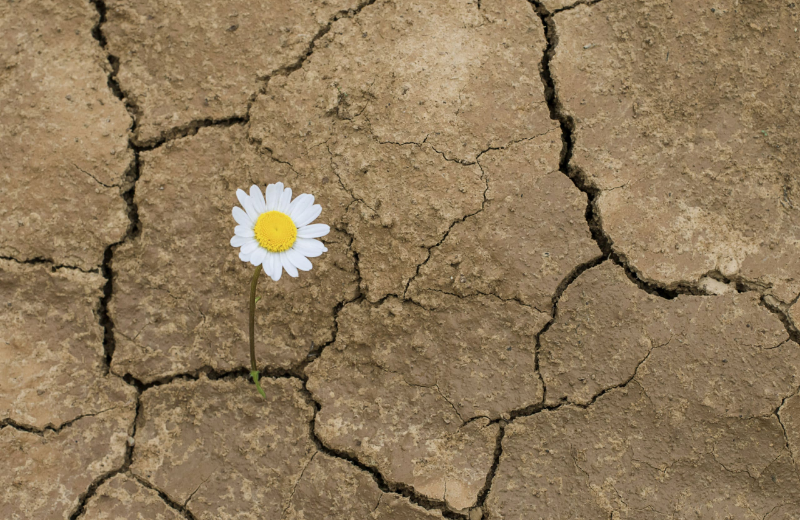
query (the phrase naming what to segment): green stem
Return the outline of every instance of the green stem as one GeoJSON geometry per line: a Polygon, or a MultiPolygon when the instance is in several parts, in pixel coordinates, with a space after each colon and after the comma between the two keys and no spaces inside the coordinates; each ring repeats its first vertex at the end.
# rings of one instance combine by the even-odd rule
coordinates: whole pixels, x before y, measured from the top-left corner
{"type": "Polygon", "coordinates": [[[256,297],[256,289],[259,276],[262,270],[262,265],[257,265],[251,281],[250,292],[249,328],[250,351],[251,369],[251,376],[253,379],[257,389],[262,396],[266,399],[266,395],[259,382],[259,372],[257,366],[255,354],[254,333],[254,324],[256,297]]]}

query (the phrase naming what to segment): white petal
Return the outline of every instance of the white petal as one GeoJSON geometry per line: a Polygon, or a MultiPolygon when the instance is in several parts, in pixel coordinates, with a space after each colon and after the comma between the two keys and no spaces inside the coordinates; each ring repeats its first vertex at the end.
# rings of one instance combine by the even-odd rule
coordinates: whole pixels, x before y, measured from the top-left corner
{"type": "Polygon", "coordinates": [[[290,188],[285,188],[282,193],[278,205],[277,210],[286,213],[289,207],[291,199],[292,191],[290,188]]]}
{"type": "Polygon", "coordinates": [[[255,210],[252,202],[250,197],[242,189],[238,189],[236,193],[239,201],[242,206],[250,218],[255,222],[259,215],[255,210]]]}
{"type": "Polygon", "coordinates": [[[292,277],[297,278],[298,276],[298,271],[295,265],[290,260],[285,252],[280,253],[280,258],[281,264],[288,274],[292,277]]]}
{"type": "Polygon", "coordinates": [[[294,219],[294,215],[298,215],[312,205],[314,201],[313,195],[307,194],[301,194],[291,202],[287,214],[294,219]]]}
{"type": "Polygon", "coordinates": [[[248,198],[245,205],[243,207],[254,223],[257,222],[258,218],[261,215],[255,209],[252,199],[248,198]]]}
{"type": "Polygon", "coordinates": [[[245,254],[241,252],[239,254],[240,261],[241,260],[244,262],[248,262],[251,255],[249,254],[245,254]]]}
{"type": "Polygon", "coordinates": [[[269,255],[269,259],[272,264],[272,269],[271,278],[275,281],[279,281],[281,277],[282,273],[282,268],[279,257],[279,254],[273,253],[269,255]]]}
{"type": "Polygon", "coordinates": [[[271,265],[271,275],[272,279],[276,281],[280,279],[282,271],[282,268],[279,257],[279,253],[269,253],[268,260],[271,265]]]}
{"type": "Polygon", "coordinates": [[[285,253],[287,257],[292,263],[298,269],[302,271],[309,271],[312,269],[312,265],[310,261],[304,256],[294,249],[290,249],[285,253]]]}
{"type": "Polygon", "coordinates": [[[321,237],[327,235],[330,231],[330,227],[325,224],[314,224],[300,227],[297,233],[297,237],[302,238],[316,238],[321,237]]]}
{"type": "Polygon", "coordinates": [[[327,251],[327,248],[319,241],[315,239],[298,238],[295,242],[292,249],[296,250],[299,253],[306,257],[312,258],[320,256],[323,253],[327,251]]]}
{"type": "Polygon", "coordinates": [[[258,248],[251,254],[250,261],[254,266],[258,266],[263,262],[267,252],[264,248],[258,248]]]}
{"type": "Polygon", "coordinates": [[[235,236],[231,238],[230,242],[231,246],[236,248],[241,247],[247,243],[251,240],[253,240],[251,238],[243,237],[236,235],[235,236]]]}
{"type": "Polygon", "coordinates": [[[252,227],[240,226],[236,226],[234,231],[237,236],[250,238],[255,236],[254,230],[252,227]]]}
{"type": "Polygon", "coordinates": [[[257,213],[261,214],[266,210],[266,206],[264,197],[260,189],[257,185],[252,185],[250,189],[250,197],[253,203],[253,205],[257,213]]]}
{"type": "Polygon", "coordinates": [[[256,250],[256,249],[260,247],[258,242],[255,239],[251,238],[241,247],[241,251],[247,254],[249,254],[256,250]]]}
{"type": "Polygon", "coordinates": [[[237,197],[241,205],[244,207],[245,203],[244,201],[249,200],[249,195],[248,197],[247,193],[240,189],[237,189],[236,194],[237,197]]]}
{"type": "Polygon", "coordinates": [[[299,228],[307,225],[314,221],[320,214],[322,210],[321,206],[319,204],[315,204],[309,208],[292,218],[295,224],[299,228]]]}
{"type": "Polygon", "coordinates": [[[254,223],[244,210],[238,207],[233,207],[232,213],[233,217],[239,225],[251,227],[254,227],[254,223]]]}
{"type": "Polygon", "coordinates": [[[265,274],[271,278],[272,276],[272,266],[270,258],[273,254],[268,251],[266,251],[266,255],[264,260],[262,262],[262,267],[264,271],[265,274]]]}
{"type": "Polygon", "coordinates": [[[267,189],[266,202],[266,210],[271,211],[276,210],[284,187],[282,183],[278,181],[278,183],[268,185],[267,189]]]}
{"type": "Polygon", "coordinates": [[[274,190],[274,184],[270,184],[266,186],[265,195],[265,210],[270,211],[274,209],[271,205],[271,202],[273,198],[272,194],[274,190]]]}

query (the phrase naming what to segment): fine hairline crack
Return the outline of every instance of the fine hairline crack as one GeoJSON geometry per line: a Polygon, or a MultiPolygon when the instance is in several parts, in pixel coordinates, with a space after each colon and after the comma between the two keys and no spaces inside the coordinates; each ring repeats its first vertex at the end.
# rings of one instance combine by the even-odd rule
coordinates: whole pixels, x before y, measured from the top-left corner
{"type": "Polygon", "coordinates": [[[430,259],[432,255],[432,250],[440,246],[447,238],[452,230],[457,224],[462,223],[468,219],[484,211],[488,200],[487,195],[489,188],[489,179],[479,162],[475,161],[481,172],[481,177],[485,183],[485,187],[482,194],[481,207],[477,210],[471,213],[467,214],[451,223],[438,242],[426,248],[427,250],[426,258],[421,263],[417,265],[414,273],[405,284],[401,298],[405,300],[411,284],[419,274],[421,269],[430,259]]]}
{"type": "MultiPolygon", "coordinates": [[[[140,152],[154,149],[168,140],[191,135],[206,126],[228,126],[245,123],[247,118],[231,118],[223,120],[205,120],[197,121],[176,129],[162,140],[145,146],[140,146],[135,140],[138,110],[125,95],[117,80],[119,59],[106,51],[107,58],[111,66],[107,82],[109,89],[123,103],[131,118],[132,124],[127,145],[133,152],[133,158],[125,174],[123,183],[119,187],[122,197],[126,203],[129,222],[125,235],[118,241],[107,246],[103,255],[103,260],[99,270],[106,281],[97,309],[100,325],[103,330],[103,342],[106,376],[111,373],[110,368],[115,348],[114,323],[109,314],[108,309],[113,292],[114,275],[112,265],[114,252],[116,247],[140,234],[141,228],[135,196],[135,188],[140,175],[140,152]]],[[[125,377],[122,381],[135,387],[137,391],[134,420],[131,426],[131,436],[134,440],[134,444],[127,444],[124,462],[121,467],[112,470],[95,479],[79,498],[78,505],[69,518],[75,520],[81,517],[85,512],[87,502],[96,492],[99,486],[117,474],[126,472],[131,464],[135,442],[136,425],[141,407],[140,397],[146,386],[130,377],[125,377]]],[[[98,20],[91,32],[104,51],[107,47],[107,42],[102,27],[106,20],[106,6],[103,0],[89,0],[98,12],[98,20]]],[[[155,490],[166,504],[185,518],[195,520],[186,508],[172,502],[159,490],[155,490]]],[[[93,175],[75,164],[74,166],[103,186],[111,187],[101,182],[93,175]]],[[[80,417],[60,426],[64,428],[82,417],[80,417]]]]}
{"type": "Polygon", "coordinates": [[[108,188],[119,187],[118,183],[109,185],[102,182],[94,175],[86,170],[85,170],[73,162],[73,166],[81,172],[88,176],[98,184],[104,187],[108,188]]]}
{"type": "MultiPolygon", "coordinates": [[[[639,287],[664,297],[673,297],[678,291],[671,293],[657,286],[641,281],[638,275],[628,266],[626,261],[611,251],[611,241],[605,233],[594,208],[598,192],[584,183],[580,174],[569,164],[574,142],[572,131],[574,124],[571,117],[563,114],[549,69],[549,63],[557,43],[553,14],[584,4],[591,5],[600,0],[578,2],[550,13],[537,2],[532,2],[544,26],[547,43],[540,70],[546,89],[551,89],[546,101],[551,110],[551,117],[560,123],[563,142],[560,170],[570,178],[577,187],[589,197],[587,208],[587,220],[593,237],[604,253],[604,258],[608,258],[624,268],[629,277],[637,279],[639,287]]],[[[156,142],[143,146],[131,139],[128,146],[135,152],[128,178],[129,187],[122,195],[128,204],[130,226],[124,238],[106,249],[101,270],[107,281],[101,305],[101,324],[106,332],[104,343],[107,364],[109,368],[114,351],[113,334],[113,323],[108,315],[107,310],[113,289],[112,259],[115,247],[129,239],[137,237],[141,227],[136,206],[133,200],[136,182],[139,177],[139,152],[153,149],[168,141],[196,133],[201,127],[246,124],[249,120],[249,105],[245,117],[235,117],[219,120],[207,119],[191,122],[176,129],[156,142]]],[[[398,492],[415,503],[428,509],[439,510],[446,518],[464,518],[435,503],[419,496],[401,483],[391,486],[376,469],[365,466],[354,457],[325,447],[314,431],[316,415],[320,408],[307,389],[304,368],[309,362],[301,363],[299,371],[277,371],[265,368],[266,377],[290,377],[300,379],[303,383],[303,390],[314,404],[316,410],[311,425],[312,434],[319,450],[330,455],[347,461],[359,468],[370,473],[384,492],[398,492]]],[[[279,70],[265,78],[265,87],[270,78],[276,75],[287,75],[300,68],[313,52],[316,42],[329,32],[334,22],[343,16],[353,16],[366,6],[373,4],[375,0],[361,3],[355,10],[340,11],[312,38],[307,50],[295,63],[279,70]]],[[[135,386],[140,393],[150,387],[171,383],[175,379],[199,377],[200,372],[215,377],[247,377],[245,368],[217,374],[205,367],[192,374],[179,374],[162,381],[145,384],[138,382],[131,376],[126,376],[126,381],[135,386]]],[[[402,298],[404,299],[410,285],[431,257],[431,250],[441,244],[455,225],[482,211],[487,201],[488,179],[481,168],[486,187],[484,191],[481,209],[452,223],[439,242],[427,248],[428,252],[426,259],[417,266],[415,274],[407,282],[402,298]]],[[[81,499],[81,504],[78,509],[70,518],[75,519],[81,516],[85,508],[86,501],[93,495],[98,486],[116,474],[127,471],[133,448],[129,446],[126,461],[122,468],[115,470],[95,481],[81,499]]],[[[485,485],[479,494],[478,505],[483,506],[499,463],[505,426],[505,421],[498,434],[494,460],[485,485]]],[[[124,101],[133,121],[132,133],[136,125],[136,108],[130,105],[116,81],[118,58],[108,55],[113,70],[109,75],[109,87],[120,100],[124,101]]],[[[103,0],[89,0],[97,9],[101,18],[91,33],[105,50],[106,40],[102,30],[106,8],[103,0]]],[[[194,518],[187,509],[170,501],[164,493],[148,483],[146,487],[155,490],[167,504],[187,518],[194,518]]],[[[357,300],[339,302],[334,315],[334,323],[338,325],[338,313],[345,306],[357,300]]],[[[508,423],[519,417],[531,415],[534,411],[528,414],[520,413],[512,416],[508,423]]],[[[576,275],[560,289],[561,294],[577,275],[576,275]]],[[[323,349],[337,338],[334,330],[333,339],[321,347],[323,349]]],[[[140,405],[137,397],[136,411],[137,419],[140,405]]],[[[550,409],[542,405],[537,411],[550,409]]],[[[596,400],[604,392],[600,392],[592,401],[596,400]]],[[[553,318],[540,333],[546,330],[553,318]]],[[[627,383],[634,379],[636,371],[633,375],[627,383]]],[[[144,486],[143,480],[136,477],[144,486]]]]}
{"type": "MultiPolygon", "coordinates": [[[[108,85],[117,98],[124,102],[133,122],[128,145],[135,153],[126,178],[127,188],[122,194],[128,206],[129,226],[125,236],[120,241],[106,247],[100,271],[107,281],[99,306],[100,323],[104,331],[104,348],[107,372],[109,373],[115,347],[113,328],[114,324],[108,313],[108,307],[113,291],[114,274],[112,268],[113,254],[117,246],[138,236],[141,231],[137,205],[134,200],[135,188],[140,175],[139,152],[152,150],[169,141],[195,134],[201,128],[211,126],[229,126],[248,123],[250,104],[244,117],[235,117],[218,120],[208,119],[192,122],[172,130],[153,142],[137,143],[134,137],[137,121],[137,108],[127,99],[116,78],[120,61],[117,57],[107,54],[112,69],[108,76],[108,85]]],[[[152,387],[168,384],[175,380],[196,379],[202,374],[210,378],[248,377],[247,369],[242,368],[220,373],[209,367],[203,367],[190,373],[172,375],[146,384],[129,374],[123,376],[124,381],[137,389],[136,412],[132,427],[133,444],[126,447],[126,457],[123,466],[107,473],[95,480],[80,498],[78,506],[69,520],[76,520],[84,514],[87,502],[95,494],[98,487],[115,475],[128,471],[132,458],[135,441],[135,432],[141,404],[141,393],[152,387]]],[[[313,432],[314,424],[313,419],[310,427],[318,449],[338,458],[342,458],[370,473],[384,492],[399,493],[418,505],[431,510],[438,510],[447,518],[463,518],[448,511],[439,509],[439,504],[431,503],[411,490],[400,485],[390,487],[380,473],[326,448],[313,432]]],[[[339,11],[313,38],[306,51],[297,62],[274,73],[285,75],[299,69],[313,52],[316,41],[328,33],[336,20],[345,16],[353,16],[376,0],[370,0],[360,4],[355,10],[339,11]]],[[[276,370],[266,366],[263,372],[264,376],[274,378],[296,378],[302,381],[304,391],[311,397],[305,386],[307,378],[304,373],[306,367],[314,358],[310,358],[287,370],[276,370]]],[[[137,481],[146,487],[155,491],[168,506],[190,520],[195,520],[186,503],[182,505],[173,501],[163,492],[150,483],[135,475],[137,481]]],[[[92,31],[93,36],[105,50],[107,42],[101,27],[106,20],[106,7],[103,0],[89,0],[98,11],[99,19],[92,31]]],[[[338,328],[338,313],[353,299],[338,303],[334,311],[334,329],[331,341],[319,347],[316,354],[320,355],[324,348],[335,341],[338,328]]],[[[355,268],[361,281],[357,254],[354,250],[355,268]]],[[[3,422],[0,427],[11,426],[8,422],[3,422]]],[[[350,236],[350,249],[354,238],[350,236]]],[[[315,410],[319,410],[319,405],[315,403],[315,410]]],[[[270,79],[266,78],[264,88],[270,79]]]]}
{"type": "MultiPolygon", "coordinates": [[[[624,270],[629,279],[641,289],[651,294],[667,299],[672,299],[681,294],[700,295],[708,295],[699,286],[698,282],[684,280],[666,284],[648,277],[631,263],[624,253],[614,248],[614,243],[610,236],[604,229],[598,201],[600,194],[612,190],[601,190],[594,184],[580,167],[572,163],[573,152],[575,144],[575,119],[565,108],[556,89],[551,64],[558,45],[558,37],[554,15],[582,6],[591,6],[597,4],[603,0],[580,0],[564,7],[549,11],[540,0],[528,0],[541,20],[545,31],[546,46],[540,66],[540,76],[545,88],[545,95],[550,112],[550,118],[558,122],[562,131],[563,146],[559,170],[569,178],[578,189],[587,195],[588,201],[585,217],[593,238],[603,253],[624,270]]],[[[769,288],[757,280],[748,280],[741,276],[730,278],[724,276],[715,269],[698,278],[709,277],[714,278],[727,284],[738,292],[757,292],[762,293],[769,288]]]]}
{"type": "Polygon", "coordinates": [[[304,378],[301,391],[305,399],[315,409],[309,428],[311,438],[316,447],[317,451],[329,456],[346,461],[353,466],[371,475],[375,483],[383,493],[396,494],[404,497],[414,504],[428,510],[438,512],[445,518],[452,519],[466,520],[467,517],[449,510],[445,502],[428,498],[416,492],[413,487],[401,482],[395,482],[388,479],[375,467],[365,464],[353,453],[325,445],[316,432],[316,423],[321,406],[314,398],[312,393],[307,387],[307,378],[304,378]]]}
{"type": "Polygon", "coordinates": [[[774,414],[777,419],[782,431],[786,448],[792,461],[795,472],[800,477],[800,466],[795,459],[795,458],[785,425],[781,416],[781,412],[787,400],[793,397],[795,397],[800,389],[798,389],[793,393],[783,398],[779,406],[775,409],[774,414]]]}
{"type": "MultiPolygon", "coordinates": [[[[571,117],[563,114],[550,68],[550,63],[557,44],[553,15],[540,2],[531,0],[532,7],[540,19],[544,30],[546,45],[540,65],[540,74],[551,119],[558,122],[562,133],[562,149],[559,170],[567,176],[580,191],[586,194],[587,198],[586,220],[593,238],[603,253],[602,257],[591,260],[579,266],[560,284],[553,298],[551,318],[537,335],[535,353],[535,370],[542,384],[543,391],[541,403],[512,413],[509,422],[519,417],[529,416],[552,407],[546,407],[546,384],[539,369],[540,338],[555,320],[557,311],[557,302],[568,286],[584,271],[599,264],[606,258],[614,257],[610,246],[611,241],[603,231],[600,223],[594,214],[594,202],[599,192],[577,178],[570,168],[570,161],[574,144],[573,130],[574,122],[571,117]]],[[[491,471],[487,476],[487,481],[481,493],[481,506],[484,502],[490,491],[502,451],[502,443],[505,427],[502,426],[491,471]]],[[[423,264],[427,262],[431,255],[430,250],[423,264]]],[[[628,382],[633,381],[636,371],[628,382]]],[[[415,275],[419,273],[419,266],[415,275]]]]}
{"type": "MultiPolygon", "coordinates": [[[[90,498],[94,496],[99,486],[106,482],[116,475],[127,472],[132,462],[134,444],[130,443],[126,443],[124,457],[122,465],[103,474],[92,482],[86,492],[79,496],[78,504],[73,513],[69,516],[69,520],[77,520],[85,513],[87,504],[90,498]]],[[[130,437],[135,439],[136,427],[141,408],[141,402],[137,394],[134,416],[131,426],[130,437]]]]}
{"type": "Polygon", "coordinates": [[[22,431],[40,436],[44,436],[47,432],[58,433],[82,419],[90,417],[95,417],[107,412],[120,408],[120,406],[115,406],[94,412],[81,414],[58,425],[50,423],[41,428],[26,424],[21,423],[10,418],[0,420],[0,428],[7,426],[17,430],[22,431]]]}

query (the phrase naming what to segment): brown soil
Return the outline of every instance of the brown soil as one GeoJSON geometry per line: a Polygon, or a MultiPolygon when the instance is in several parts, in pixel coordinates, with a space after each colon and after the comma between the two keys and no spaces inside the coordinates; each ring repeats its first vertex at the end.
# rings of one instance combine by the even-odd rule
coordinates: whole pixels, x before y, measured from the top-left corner
{"type": "Polygon", "coordinates": [[[201,4],[148,0],[20,0],[0,5],[0,468],[0,519],[296,520],[569,519],[800,519],[800,66],[800,4],[786,1],[524,0],[210,0],[201,4]],[[316,197],[332,230],[310,273],[260,282],[256,341],[266,401],[248,379],[247,318],[250,268],[229,244],[236,189],[276,182],[316,197]]]}

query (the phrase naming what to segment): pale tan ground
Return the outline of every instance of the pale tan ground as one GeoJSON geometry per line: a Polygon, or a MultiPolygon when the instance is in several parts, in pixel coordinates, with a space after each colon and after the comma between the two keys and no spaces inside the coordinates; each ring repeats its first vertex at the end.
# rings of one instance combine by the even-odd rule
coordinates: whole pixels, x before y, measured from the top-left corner
{"type": "Polygon", "coordinates": [[[135,520],[218,519],[354,520],[505,519],[800,519],[800,3],[771,0],[578,0],[354,0],[173,2],[165,0],[21,0],[0,5],[0,519],[135,520]],[[256,343],[267,399],[258,396],[247,375],[247,297],[250,273],[230,244],[235,189],[278,182],[315,196],[332,231],[324,240],[329,250],[299,279],[261,280],[256,343]]]}

